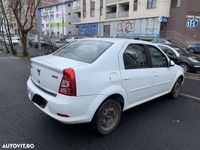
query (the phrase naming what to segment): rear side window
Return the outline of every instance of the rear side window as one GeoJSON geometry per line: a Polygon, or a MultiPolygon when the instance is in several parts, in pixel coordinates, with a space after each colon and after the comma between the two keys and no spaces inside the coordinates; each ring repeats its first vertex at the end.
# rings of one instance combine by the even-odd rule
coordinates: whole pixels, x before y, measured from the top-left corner
{"type": "Polygon", "coordinates": [[[132,44],[128,46],[123,55],[124,65],[125,69],[131,69],[140,68],[144,68],[148,66],[147,63],[147,59],[144,47],[145,46],[141,45],[132,44]]]}
{"type": "Polygon", "coordinates": [[[91,63],[93,62],[107,50],[113,43],[104,41],[92,40],[81,40],[66,46],[59,51],[55,53],[54,54],[54,55],[70,59],[87,63],[91,63]]]}
{"type": "Polygon", "coordinates": [[[151,59],[153,67],[166,67],[168,66],[168,62],[166,56],[157,48],[153,46],[148,45],[147,47],[150,54],[151,59]]]}

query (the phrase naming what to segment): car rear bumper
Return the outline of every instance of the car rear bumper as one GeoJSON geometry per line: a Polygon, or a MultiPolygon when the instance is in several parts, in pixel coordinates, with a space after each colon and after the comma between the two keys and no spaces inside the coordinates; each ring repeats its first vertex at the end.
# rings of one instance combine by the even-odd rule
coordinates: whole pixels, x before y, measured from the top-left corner
{"type": "Polygon", "coordinates": [[[90,122],[92,119],[95,112],[99,105],[98,102],[102,100],[104,97],[104,95],[97,95],[85,96],[75,97],[65,96],[60,94],[54,95],[48,94],[48,93],[44,91],[35,84],[33,82],[29,76],[27,83],[28,96],[31,101],[41,110],[48,115],[57,120],[61,122],[69,124],[82,123],[90,122]],[[40,102],[36,102],[35,97],[36,95],[37,97],[42,99],[38,100],[40,102]]]}

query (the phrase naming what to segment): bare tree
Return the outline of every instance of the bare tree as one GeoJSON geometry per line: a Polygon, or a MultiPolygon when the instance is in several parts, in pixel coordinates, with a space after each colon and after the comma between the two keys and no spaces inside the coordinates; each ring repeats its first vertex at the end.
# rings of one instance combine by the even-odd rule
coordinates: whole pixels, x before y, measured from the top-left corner
{"type": "Polygon", "coordinates": [[[12,42],[10,30],[10,26],[6,12],[3,4],[2,0],[0,0],[0,7],[2,16],[1,17],[1,25],[0,23],[1,31],[2,31],[1,35],[3,38],[4,45],[6,49],[6,51],[9,53],[10,52],[9,47],[11,50],[13,55],[14,54],[15,56],[16,52],[14,49],[12,42]],[[8,43],[9,45],[9,46],[7,45],[8,43]],[[4,33],[5,30],[5,35],[4,33]]]}
{"type": "Polygon", "coordinates": [[[18,27],[18,31],[21,41],[23,51],[23,55],[24,57],[29,56],[27,48],[27,36],[29,32],[30,32],[33,27],[34,20],[36,16],[36,11],[39,5],[40,1],[41,0],[10,0],[10,7],[15,17],[18,27]]]}

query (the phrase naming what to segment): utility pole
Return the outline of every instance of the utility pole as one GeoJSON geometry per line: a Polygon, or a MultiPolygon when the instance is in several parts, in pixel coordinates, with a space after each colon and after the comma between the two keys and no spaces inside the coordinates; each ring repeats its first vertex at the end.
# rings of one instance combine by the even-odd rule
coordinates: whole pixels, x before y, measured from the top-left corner
{"type": "Polygon", "coordinates": [[[62,11],[62,28],[63,38],[64,36],[64,20],[63,9],[62,11]]]}
{"type": "Polygon", "coordinates": [[[41,50],[41,43],[40,38],[41,40],[41,31],[42,33],[41,26],[41,22],[42,24],[41,19],[41,9],[40,11],[37,7],[36,16],[38,21],[37,25],[38,35],[38,50],[41,50]]]}

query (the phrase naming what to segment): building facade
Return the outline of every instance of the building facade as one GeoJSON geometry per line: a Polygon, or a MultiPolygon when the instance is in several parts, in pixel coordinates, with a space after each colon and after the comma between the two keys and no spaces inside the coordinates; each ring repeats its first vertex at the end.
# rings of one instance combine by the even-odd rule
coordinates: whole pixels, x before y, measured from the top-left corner
{"type": "Polygon", "coordinates": [[[78,31],[78,34],[84,36],[90,36],[117,37],[140,38],[152,38],[159,37],[162,30],[166,28],[162,27],[165,26],[169,16],[170,16],[170,12],[171,0],[75,0],[73,3],[72,9],[74,21],[78,31]]]}
{"type": "Polygon", "coordinates": [[[76,31],[75,25],[72,24],[72,14],[71,16],[72,1],[68,0],[70,1],[65,1],[48,5],[44,7],[41,7],[37,10],[39,10],[39,25],[39,29],[42,34],[48,35],[52,37],[59,37],[73,35],[75,34],[75,29],[76,31]]]}
{"type": "Polygon", "coordinates": [[[169,20],[167,24],[167,33],[169,36],[173,36],[181,34],[183,37],[181,38],[188,37],[187,39],[191,38],[196,41],[200,41],[200,0],[173,0],[171,6],[170,16],[169,20]]]}

